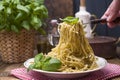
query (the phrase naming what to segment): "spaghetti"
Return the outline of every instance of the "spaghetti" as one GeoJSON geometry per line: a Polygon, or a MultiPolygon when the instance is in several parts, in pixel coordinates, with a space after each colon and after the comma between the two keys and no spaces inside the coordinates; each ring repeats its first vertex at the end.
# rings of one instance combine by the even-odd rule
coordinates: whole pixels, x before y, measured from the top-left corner
{"type": "Polygon", "coordinates": [[[62,62],[62,65],[60,69],[59,70],[59,71],[64,72],[77,72],[84,71],[96,68],[97,67],[96,60],[94,53],[90,45],[89,44],[88,40],[86,39],[84,30],[83,29],[83,24],[80,22],[78,22],[74,24],[70,24],[66,22],[63,22],[58,25],[58,26],[60,30],[60,37],[58,45],[54,48],[53,47],[52,51],[47,54],[47,56],[54,57],[58,59],[62,62]]]}

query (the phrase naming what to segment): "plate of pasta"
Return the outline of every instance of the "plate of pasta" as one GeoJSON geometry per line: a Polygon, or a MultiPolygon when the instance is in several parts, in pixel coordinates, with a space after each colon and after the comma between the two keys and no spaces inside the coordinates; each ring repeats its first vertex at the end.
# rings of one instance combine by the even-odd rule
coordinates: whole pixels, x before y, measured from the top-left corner
{"type": "Polygon", "coordinates": [[[100,70],[100,69],[104,68],[107,63],[107,62],[104,58],[95,56],[94,53],[94,52],[88,41],[88,40],[85,36],[84,26],[80,20],[78,20],[78,18],[71,17],[67,17],[61,20],[64,22],[59,23],[58,27],[59,29],[60,36],[58,44],[49,52],[47,54],[43,54],[41,53],[37,55],[33,58],[29,59],[26,61],[25,60],[24,66],[30,70],[36,71],[41,73],[47,76],[59,78],[72,78],[81,77],[87,75],[89,73],[100,70]]]}
{"type": "MultiPolygon", "coordinates": [[[[73,78],[82,77],[86,75],[87,75],[92,72],[97,71],[105,67],[107,63],[107,62],[104,58],[100,57],[98,57],[96,56],[97,59],[96,62],[98,66],[97,68],[90,70],[83,71],[75,72],[56,72],[46,71],[38,69],[33,69],[33,71],[39,72],[45,75],[50,77],[61,78],[73,78]]],[[[34,63],[34,58],[30,58],[32,59],[28,59],[28,60],[24,62],[24,66],[27,68],[28,68],[30,64],[34,63]]]]}

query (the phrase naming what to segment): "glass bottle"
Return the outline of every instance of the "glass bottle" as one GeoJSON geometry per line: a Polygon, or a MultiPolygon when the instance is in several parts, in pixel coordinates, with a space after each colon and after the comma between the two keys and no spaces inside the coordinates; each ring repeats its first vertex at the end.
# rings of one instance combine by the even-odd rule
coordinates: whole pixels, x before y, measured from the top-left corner
{"type": "Polygon", "coordinates": [[[59,41],[59,36],[60,38],[58,30],[58,21],[56,19],[52,19],[54,20],[50,20],[52,21],[50,22],[52,27],[52,29],[48,35],[49,41],[52,46],[56,46],[57,45],[59,41]]]}

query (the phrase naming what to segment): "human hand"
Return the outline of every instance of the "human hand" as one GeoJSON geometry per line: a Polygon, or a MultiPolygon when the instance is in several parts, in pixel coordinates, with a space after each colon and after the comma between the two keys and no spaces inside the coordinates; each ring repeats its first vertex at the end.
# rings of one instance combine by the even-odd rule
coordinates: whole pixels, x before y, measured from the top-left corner
{"type": "Polygon", "coordinates": [[[120,22],[118,23],[117,23],[112,22],[118,17],[120,17],[120,0],[113,0],[112,2],[102,17],[103,20],[105,17],[108,23],[106,24],[111,28],[115,27],[116,25],[120,24],[120,22]]]}

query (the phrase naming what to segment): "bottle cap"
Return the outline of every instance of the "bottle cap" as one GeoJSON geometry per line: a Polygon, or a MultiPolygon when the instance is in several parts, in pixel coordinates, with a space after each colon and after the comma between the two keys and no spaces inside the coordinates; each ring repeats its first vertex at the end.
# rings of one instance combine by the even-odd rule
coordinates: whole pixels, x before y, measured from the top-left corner
{"type": "Polygon", "coordinates": [[[52,19],[50,22],[52,26],[55,26],[58,22],[56,19],[52,19]]]}

